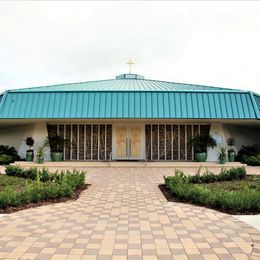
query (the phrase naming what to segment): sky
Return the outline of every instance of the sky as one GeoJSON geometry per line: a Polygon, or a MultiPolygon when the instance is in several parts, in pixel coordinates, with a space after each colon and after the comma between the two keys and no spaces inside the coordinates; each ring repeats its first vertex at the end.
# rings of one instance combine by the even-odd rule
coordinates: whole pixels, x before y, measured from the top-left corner
{"type": "Polygon", "coordinates": [[[67,1],[26,2],[14,1],[7,2],[0,1],[0,93],[8,89],[107,79],[113,79],[117,75],[128,72],[127,62],[131,57],[134,62],[132,73],[140,74],[149,79],[198,84],[248,90],[260,93],[260,2],[222,1],[218,2],[200,1],[165,2],[161,1],[128,2],[110,1],[99,2],[67,1]]]}

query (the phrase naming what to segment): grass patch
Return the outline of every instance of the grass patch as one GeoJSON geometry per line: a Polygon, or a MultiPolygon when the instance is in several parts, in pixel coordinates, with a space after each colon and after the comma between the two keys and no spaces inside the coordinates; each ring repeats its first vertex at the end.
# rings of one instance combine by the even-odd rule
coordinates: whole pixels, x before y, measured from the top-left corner
{"type": "MultiPolygon", "coordinates": [[[[0,174],[0,192],[2,192],[6,190],[7,189],[11,189],[18,192],[22,191],[25,189],[26,183],[30,185],[32,184],[36,184],[36,181],[30,180],[31,179],[26,179],[18,177],[12,177],[5,174],[0,174]]],[[[46,183],[46,185],[49,185],[49,183],[46,183]]]]}
{"type": "Polygon", "coordinates": [[[250,190],[252,191],[256,191],[260,192],[260,176],[258,175],[247,175],[244,180],[223,181],[218,182],[201,184],[196,184],[198,185],[208,189],[210,189],[213,191],[221,191],[219,190],[226,191],[238,191],[236,192],[242,191],[246,191],[250,190]]]}
{"type": "Polygon", "coordinates": [[[47,169],[37,170],[36,168],[26,169],[15,166],[8,166],[6,169],[6,175],[0,175],[0,208],[0,212],[14,208],[27,207],[27,205],[40,204],[43,202],[57,202],[57,200],[65,198],[73,198],[80,191],[86,188],[85,179],[85,172],[75,171],[65,171],[53,173],[49,172],[47,169]]]}
{"type": "Polygon", "coordinates": [[[220,174],[216,176],[212,173],[208,172],[201,176],[199,172],[195,176],[186,176],[180,171],[176,170],[174,176],[165,177],[165,183],[171,195],[178,199],[180,201],[188,202],[193,204],[200,205],[216,209],[233,214],[256,213],[260,213],[260,191],[259,176],[246,176],[244,168],[234,168],[229,170],[222,170],[220,174]]]}

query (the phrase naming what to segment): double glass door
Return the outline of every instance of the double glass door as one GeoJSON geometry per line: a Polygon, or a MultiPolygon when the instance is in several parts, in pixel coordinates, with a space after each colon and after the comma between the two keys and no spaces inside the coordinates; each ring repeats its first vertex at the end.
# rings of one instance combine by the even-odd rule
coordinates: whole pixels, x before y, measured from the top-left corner
{"type": "Polygon", "coordinates": [[[135,124],[125,124],[121,125],[114,125],[114,144],[113,159],[126,160],[139,160],[144,159],[144,127],[143,125],[135,124]]]}

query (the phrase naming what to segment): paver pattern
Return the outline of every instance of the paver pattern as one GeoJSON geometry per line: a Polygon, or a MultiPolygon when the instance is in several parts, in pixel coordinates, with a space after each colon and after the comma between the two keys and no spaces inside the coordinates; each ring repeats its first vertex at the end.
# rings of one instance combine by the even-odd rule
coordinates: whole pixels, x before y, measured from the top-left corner
{"type": "Polygon", "coordinates": [[[260,255],[260,233],[253,228],[229,215],[212,210],[181,203],[167,202],[158,187],[158,183],[163,183],[163,176],[174,173],[172,169],[164,168],[88,168],[87,183],[91,184],[88,190],[84,191],[79,200],[33,208],[0,217],[0,259],[133,259],[221,259],[258,259],[260,255]]]}

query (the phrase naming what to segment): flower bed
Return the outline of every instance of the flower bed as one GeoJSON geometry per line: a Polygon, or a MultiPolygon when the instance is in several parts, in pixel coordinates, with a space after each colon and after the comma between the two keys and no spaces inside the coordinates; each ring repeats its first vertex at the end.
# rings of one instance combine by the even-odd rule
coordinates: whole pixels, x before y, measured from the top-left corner
{"type": "Polygon", "coordinates": [[[20,207],[24,205],[46,201],[56,200],[60,198],[69,198],[73,196],[77,191],[85,188],[85,172],[73,171],[74,172],[66,171],[51,173],[47,169],[37,170],[36,168],[24,169],[20,167],[14,166],[6,166],[6,174],[4,182],[2,182],[2,186],[5,186],[5,188],[0,189],[0,209],[4,210],[13,207],[20,207]],[[17,189],[17,186],[9,185],[7,186],[3,184],[7,182],[12,180],[9,179],[13,179],[13,181],[18,183],[19,189],[17,189]]]}
{"type": "Polygon", "coordinates": [[[249,213],[260,213],[260,184],[258,180],[246,176],[245,168],[240,167],[238,168],[233,168],[229,170],[222,169],[219,175],[208,172],[202,176],[199,172],[194,176],[186,176],[180,171],[176,170],[174,176],[165,177],[165,183],[171,194],[181,201],[189,202],[193,204],[209,207],[234,214],[249,213]]]}

